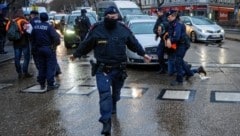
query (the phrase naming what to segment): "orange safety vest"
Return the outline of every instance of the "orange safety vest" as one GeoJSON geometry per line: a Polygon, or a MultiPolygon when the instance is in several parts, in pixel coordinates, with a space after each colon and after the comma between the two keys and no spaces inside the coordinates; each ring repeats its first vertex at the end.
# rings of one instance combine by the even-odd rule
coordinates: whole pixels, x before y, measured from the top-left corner
{"type": "MultiPolygon", "coordinates": [[[[23,27],[21,27],[25,24],[28,24],[29,23],[26,19],[20,18],[16,18],[11,21],[16,21],[16,22],[21,33],[22,35],[24,32],[23,27]]],[[[6,25],[6,30],[7,32],[10,26],[11,20],[9,20],[6,25]]]]}

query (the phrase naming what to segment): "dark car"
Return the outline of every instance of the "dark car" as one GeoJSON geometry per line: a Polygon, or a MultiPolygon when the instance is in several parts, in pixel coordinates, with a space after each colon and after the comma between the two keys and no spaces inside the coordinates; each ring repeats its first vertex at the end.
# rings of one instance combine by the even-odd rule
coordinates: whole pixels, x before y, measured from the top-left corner
{"type": "MultiPolygon", "coordinates": [[[[71,14],[68,18],[66,26],[64,32],[64,39],[65,47],[68,48],[72,48],[77,47],[77,46],[80,42],[81,40],[79,35],[77,35],[75,27],[76,27],[75,20],[79,15],[80,17],[80,14],[71,14]]],[[[96,24],[96,17],[95,17],[91,14],[87,13],[86,15],[87,15],[90,21],[90,22],[92,26],[95,22],[96,24]]]]}

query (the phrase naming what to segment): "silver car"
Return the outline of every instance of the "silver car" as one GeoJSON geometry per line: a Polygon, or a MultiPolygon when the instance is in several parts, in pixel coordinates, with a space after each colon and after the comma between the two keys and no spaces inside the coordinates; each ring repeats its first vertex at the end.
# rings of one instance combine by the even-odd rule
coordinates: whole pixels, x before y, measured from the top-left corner
{"type": "Polygon", "coordinates": [[[186,31],[190,38],[192,42],[202,41],[203,42],[215,42],[220,43],[223,39],[224,41],[225,36],[225,32],[223,28],[211,20],[205,17],[193,16],[181,16],[180,18],[182,22],[186,25],[186,31]]]}
{"type": "Polygon", "coordinates": [[[132,64],[149,65],[154,65],[158,64],[157,49],[157,48],[160,41],[159,37],[158,40],[155,40],[155,35],[153,32],[153,28],[155,24],[156,20],[154,19],[134,19],[129,21],[128,26],[131,30],[135,36],[136,38],[143,47],[145,51],[148,55],[152,56],[152,59],[150,63],[145,63],[143,57],[140,56],[133,52],[129,50],[127,50],[128,64],[132,64]]]}

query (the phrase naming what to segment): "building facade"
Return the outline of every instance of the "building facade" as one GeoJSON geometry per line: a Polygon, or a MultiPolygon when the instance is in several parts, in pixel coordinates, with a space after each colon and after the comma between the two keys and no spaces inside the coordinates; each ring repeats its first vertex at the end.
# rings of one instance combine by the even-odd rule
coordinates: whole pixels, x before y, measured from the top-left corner
{"type": "MultiPolygon", "coordinates": [[[[204,16],[218,22],[225,21],[234,20],[238,20],[239,18],[239,6],[240,0],[165,0],[163,5],[162,6],[167,12],[170,8],[171,9],[177,10],[183,15],[204,16]]],[[[141,0],[142,8],[145,12],[147,11],[148,13],[153,14],[156,9],[159,2],[156,0],[141,0]]]]}

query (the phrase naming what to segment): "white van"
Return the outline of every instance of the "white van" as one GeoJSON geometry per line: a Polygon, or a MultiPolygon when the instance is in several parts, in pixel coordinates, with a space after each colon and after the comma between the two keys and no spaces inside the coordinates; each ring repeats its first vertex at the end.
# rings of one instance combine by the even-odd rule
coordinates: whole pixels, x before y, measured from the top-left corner
{"type": "Polygon", "coordinates": [[[97,9],[98,19],[100,22],[103,18],[104,12],[109,6],[115,6],[118,10],[119,16],[119,20],[123,20],[126,15],[141,15],[143,14],[141,10],[137,4],[132,1],[124,0],[117,0],[115,1],[102,1],[97,3],[97,9]]]}
{"type": "Polygon", "coordinates": [[[38,7],[22,7],[22,10],[25,15],[29,15],[32,10],[38,10],[39,13],[43,13],[43,12],[47,13],[47,9],[46,8],[41,6],[36,6],[38,7]]]}

